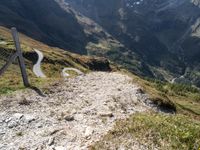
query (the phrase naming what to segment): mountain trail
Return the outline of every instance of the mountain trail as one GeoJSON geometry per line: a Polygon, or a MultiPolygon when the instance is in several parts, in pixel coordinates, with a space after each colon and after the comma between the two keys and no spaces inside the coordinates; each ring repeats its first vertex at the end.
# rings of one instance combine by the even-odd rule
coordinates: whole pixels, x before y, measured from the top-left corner
{"type": "MultiPolygon", "coordinates": [[[[132,83],[132,79],[129,77],[120,73],[114,72],[110,73],[102,72],[93,72],[88,74],[79,76],[74,78],[68,78],[62,83],[58,83],[52,86],[50,90],[46,93],[46,97],[40,97],[34,91],[29,90],[13,93],[15,94],[0,97],[0,150],[19,149],[31,149],[38,150],[42,149],[53,150],[83,150],[88,149],[88,147],[96,141],[100,140],[108,131],[112,129],[116,121],[120,119],[124,119],[136,112],[146,111],[151,108],[147,106],[143,103],[147,98],[140,90],[138,86],[132,83]]],[[[135,149],[141,148],[140,145],[136,145],[135,149]]]]}

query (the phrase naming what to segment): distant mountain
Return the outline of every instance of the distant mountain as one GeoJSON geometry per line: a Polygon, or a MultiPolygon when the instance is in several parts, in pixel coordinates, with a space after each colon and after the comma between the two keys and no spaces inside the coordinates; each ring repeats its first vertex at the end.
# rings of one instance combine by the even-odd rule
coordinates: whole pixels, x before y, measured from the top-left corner
{"type": "Polygon", "coordinates": [[[18,30],[25,34],[50,45],[62,48],[69,49],[73,49],[73,51],[78,53],[85,54],[87,53],[85,48],[86,42],[86,38],[82,27],[81,27],[72,13],[68,13],[61,9],[55,1],[51,0],[8,0],[1,0],[0,5],[0,25],[8,27],[17,26],[18,30]]]}
{"type": "Polygon", "coordinates": [[[171,81],[180,81],[172,79],[181,77],[181,81],[184,79],[196,85],[200,86],[200,23],[200,17],[199,0],[97,0],[25,0],[1,0],[0,5],[0,25],[8,27],[15,26],[23,33],[47,44],[81,54],[95,55],[108,57],[112,61],[128,69],[134,73],[142,76],[171,81]]]}
{"type": "Polygon", "coordinates": [[[109,33],[124,45],[127,49],[132,51],[137,54],[153,75],[155,77],[170,79],[169,75],[176,76],[183,75],[187,78],[189,78],[199,85],[200,71],[200,38],[199,30],[200,24],[200,10],[198,6],[200,3],[198,0],[125,0],[103,0],[99,1],[91,0],[65,0],[72,8],[95,21],[105,29],[109,33]]]}

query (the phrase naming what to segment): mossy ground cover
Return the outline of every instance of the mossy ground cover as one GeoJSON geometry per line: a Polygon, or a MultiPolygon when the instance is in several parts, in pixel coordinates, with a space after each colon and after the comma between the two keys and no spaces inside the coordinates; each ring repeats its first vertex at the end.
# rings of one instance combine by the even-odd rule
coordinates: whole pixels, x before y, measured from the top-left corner
{"type": "MultiPolygon", "coordinates": [[[[149,149],[153,149],[152,146],[156,147],[161,150],[197,150],[200,146],[200,122],[189,118],[183,115],[169,115],[150,112],[144,113],[138,113],[133,115],[126,120],[121,120],[116,123],[114,130],[110,131],[103,139],[91,147],[91,149],[109,149],[107,146],[109,142],[116,146],[117,144],[120,148],[120,144],[119,140],[121,136],[126,137],[125,134],[130,134],[129,138],[132,137],[132,140],[137,140],[141,144],[146,145],[149,149]]],[[[126,140],[131,140],[129,139],[123,139],[126,140]]]]}

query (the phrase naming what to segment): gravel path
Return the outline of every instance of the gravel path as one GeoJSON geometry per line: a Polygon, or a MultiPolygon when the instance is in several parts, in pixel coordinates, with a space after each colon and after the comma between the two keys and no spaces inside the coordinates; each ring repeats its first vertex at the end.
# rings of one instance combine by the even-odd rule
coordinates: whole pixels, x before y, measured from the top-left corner
{"type": "MultiPolygon", "coordinates": [[[[80,76],[75,78],[65,79],[64,83],[55,85],[51,89],[46,97],[41,97],[31,91],[21,92],[5,97],[0,97],[0,150],[26,149],[65,150],[83,150],[87,149],[89,145],[98,140],[110,130],[112,129],[116,120],[126,118],[131,114],[138,112],[145,111],[150,108],[144,104],[143,101],[145,97],[140,91],[138,87],[131,82],[132,80],[128,76],[117,73],[95,72],[80,76]]],[[[137,145],[135,149],[138,149],[137,145]]]]}
{"type": "Polygon", "coordinates": [[[43,59],[44,58],[43,53],[36,49],[33,50],[37,53],[38,57],[38,59],[37,63],[33,66],[33,70],[34,74],[38,77],[45,78],[46,77],[44,73],[42,71],[41,67],[41,63],[43,59]]]}

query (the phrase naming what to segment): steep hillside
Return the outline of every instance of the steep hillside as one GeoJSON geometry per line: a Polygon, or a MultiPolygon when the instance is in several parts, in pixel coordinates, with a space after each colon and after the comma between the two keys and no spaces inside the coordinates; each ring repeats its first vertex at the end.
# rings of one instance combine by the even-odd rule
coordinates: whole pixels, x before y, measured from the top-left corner
{"type": "Polygon", "coordinates": [[[18,28],[20,32],[21,32],[37,40],[41,41],[50,45],[66,49],[72,50],[77,53],[83,54],[87,54],[85,47],[87,39],[86,38],[82,28],[77,22],[76,18],[74,18],[72,13],[68,13],[61,9],[60,8],[57,3],[52,0],[33,0],[35,1],[29,0],[13,0],[9,1],[5,0],[2,0],[0,4],[0,25],[3,26],[10,27],[14,26],[18,28]]]}
{"type": "MultiPolygon", "coordinates": [[[[27,68],[29,78],[32,86],[36,86],[42,88],[60,80],[61,80],[61,73],[63,68],[68,67],[73,67],[78,69],[84,72],[87,72],[91,70],[103,70],[107,71],[111,70],[108,60],[102,58],[82,56],[68,52],[68,51],[46,45],[22,34],[20,34],[20,39],[27,68]],[[44,59],[42,63],[42,68],[47,76],[47,78],[43,79],[37,78],[33,73],[33,66],[37,60],[37,55],[33,49],[37,49],[44,53],[44,59]]],[[[0,76],[1,80],[0,81],[0,94],[8,93],[19,89],[23,88],[21,77],[21,75],[17,61],[11,65],[8,69],[3,76],[0,76]]],[[[0,26],[0,67],[2,67],[5,62],[8,58],[6,54],[12,53],[15,49],[14,44],[11,37],[11,33],[9,29],[0,26]]]]}

